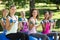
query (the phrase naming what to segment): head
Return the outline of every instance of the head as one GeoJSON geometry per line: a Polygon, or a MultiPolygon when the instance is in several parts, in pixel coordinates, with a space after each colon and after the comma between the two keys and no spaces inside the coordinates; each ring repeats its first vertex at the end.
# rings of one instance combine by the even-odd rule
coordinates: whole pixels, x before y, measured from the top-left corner
{"type": "Polygon", "coordinates": [[[45,11],[44,16],[45,19],[49,19],[49,12],[47,11],[45,11]]]}
{"type": "Polygon", "coordinates": [[[2,12],[2,16],[5,17],[8,15],[8,9],[3,9],[2,12]]]}
{"type": "Polygon", "coordinates": [[[13,6],[10,6],[10,14],[13,15],[15,14],[16,10],[16,9],[15,5],[11,5],[13,6]]]}
{"type": "Polygon", "coordinates": [[[53,16],[53,12],[51,10],[49,13],[49,18],[52,18],[53,16]]]}
{"type": "Polygon", "coordinates": [[[24,17],[25,17],[25,11],[21,11],[21,16],[24,17]]]}
{"type": "Polygon", "coordinates": [[[32,9],[31,12],[31,17],[34,17],[38,19],[38,17],[39,13],[37,9],[32,9]]]}

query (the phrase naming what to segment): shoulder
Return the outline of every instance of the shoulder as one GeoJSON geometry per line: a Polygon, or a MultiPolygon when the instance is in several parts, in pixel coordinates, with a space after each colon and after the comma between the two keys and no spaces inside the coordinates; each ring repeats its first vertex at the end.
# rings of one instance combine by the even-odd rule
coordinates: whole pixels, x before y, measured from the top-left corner
{"type": "Polygon", "coordinates": [[[33,20],[32,16],[29,20],[32,21],[33,21],[33,20]]]}
{"type": "Polygon", "coordinates": [[[18,20],[18,16],[16,15],[15,16],[18,20]]]}
{"type": "Polygon", "coordinates": [[[45,20],[42,20],[41,23],[44,23],[45,20]]]}
{"type": "Polygon", "coordinates": [[[3,18],[1,18],[1,21],[3,21],[3,18]]]}
{"type": "Polygon", "coordinates": [[[25,17],[25,21],[28,21],[27,17],[26,19],[25,17]]]}
{"type": "Polygon", "coordinates": [[[54,19],[50,19],[49,22],[53,23],[54,21],[54,19]]]}
{"type": "Polygon", "coordinates": [[[19,17],[17,15],[14,16],[19,17]]]}

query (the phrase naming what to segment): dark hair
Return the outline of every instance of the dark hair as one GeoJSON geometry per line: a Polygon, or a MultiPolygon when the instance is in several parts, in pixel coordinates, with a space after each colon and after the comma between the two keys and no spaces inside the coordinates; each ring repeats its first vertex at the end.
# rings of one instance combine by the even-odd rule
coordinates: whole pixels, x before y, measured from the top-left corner
{"type": "Polygon", "coordinates": [[[49,11],[49,14],[52,14],[53,12],[54,11],[49,11]]]}
{"type": "Polygon", "coordinates": [[[38,9],[32,9],[30,12],[30,17],[34,16],[32,14],[34,10],[37,10],[38,14],[36,18],[38,19],[39,17],[39,13],[38,9]]]}
{"type": "Polygon", "coordinates": [[[48,13],[50,12],[46,11],[45,10],[44,15],[48,12],[48,13]]]}
{"type": "Polygon", "coordinates": [[[10,8],[11,9],[13,7],[15,7],[15,5],[11,5],[10,8]]]}
{"type": "MultiPolygon", "coordinates": [[[[12,5],[8,8],[11,9],[13,7],[15,7],[15,5],[12,5]]],[[[10,11],[8,15],[10,16],[10,11]]]]}

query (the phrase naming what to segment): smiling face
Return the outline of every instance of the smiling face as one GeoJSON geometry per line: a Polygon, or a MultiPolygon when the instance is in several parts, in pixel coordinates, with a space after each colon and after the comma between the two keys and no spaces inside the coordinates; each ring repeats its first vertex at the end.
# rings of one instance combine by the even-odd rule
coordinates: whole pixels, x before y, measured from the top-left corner
{"type": "Polygon", "coordinates": [[[14,6],[13,5],[10,9],[10,14],[14,15],[16,11],[16,7],[14,6]]]}
{"type": "Polygon", "coordinates": [[[25,11],[21,11],[21,16],[24,17],[25,17],[25,11]]]}
{"type": "Polygon", "coordinates": [[[32,15],[32,16],[36,18],[38,14],[38,11],[37,10],[33,10],[32,15]]]}
{"type": "Polygon", "coordinates": [[[8,15],[8,10],[6,9],[4,9],[2,13],[4,14],[2,14],[4,18],[5,17],[8,15]]]}
{"type": "Polygon", "coordinates": [[[50,13],[49,16],[49,18],[52,18],[53,17],[53,13],[50,13]]]}

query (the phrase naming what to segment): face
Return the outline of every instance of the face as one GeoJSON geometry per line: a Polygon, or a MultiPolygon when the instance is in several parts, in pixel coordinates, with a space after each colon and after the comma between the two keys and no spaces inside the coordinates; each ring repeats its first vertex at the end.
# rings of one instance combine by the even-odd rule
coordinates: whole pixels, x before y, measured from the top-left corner
{"type": "Polygon", "coordinates": [[[4,10],[3,13],[3,15],[5,18],[8,14],[8,10],[4,10]]]}
{"type": "Polygon", "coordinates": [[[52,18],[53,17],[53,13],[52,12],[49,16],[49,18],[52,18]]]}
{"type": "Polygon", "coordinates": [[[32,14],[34,16],[32,17],[37,17],[38,13],[37,9],[36,11],[35,9],[32,14]]]}
{"type": "Polygon", "coordinates": [[[11,7],[10,10],[10,14],[14,15],[16,11],[16,7],[11,7]]]}
{"type": "Polygon", "coordinates": [[[22,11],[21,14],[22,17],[25,17],[25,11],[22,11]]]}
{"type": "Polygon", "coordinates": [[[49,12],[45,13],[44,17],[47,19],[49,18],[49,13],[47,13],[49,12]]]}

